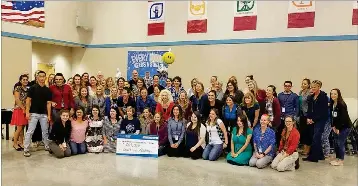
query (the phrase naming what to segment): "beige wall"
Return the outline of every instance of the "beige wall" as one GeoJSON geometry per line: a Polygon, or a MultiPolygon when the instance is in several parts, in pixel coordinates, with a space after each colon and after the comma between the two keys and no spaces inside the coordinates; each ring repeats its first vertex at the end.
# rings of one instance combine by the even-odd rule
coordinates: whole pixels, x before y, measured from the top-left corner
{"type": "Polygon", "coordinates": [[[1,108],[12,108],[14,104],[14,99],[12,93],[13,86],[18,80],[20,74],[26,71],[31,73],[31,62],[32,48],[31,41],[27,40],[22,40],[5,37],[1,37],[2,41],[2,49],[1,68],[2,66],[1,73],[2,78],[1,83],[2,83],[1,88],[1,97],[2,103],[1,108]]]}
{"type": "Polygon", "coordinates": [[[80,43],[84,41],[76,27],[76,11],[82,8],[87,2],[67,1],[45,1],[45,28],[38,28],[31,26],[1,21],[2,25],[2,31],[21,34],[41,37],[60,40],[69,41],[73,42],[80,43]]]}
{"type": "Polygon", "coordinates": [[[35,72],[37,69],[37,64],[40,63],[54,63],[56,72],[62,72],[66,79],[68,79],[71,75],[72,77],[72,72],[71,68],[72,64],[72,48],[68,47],[55,45],[40,43],[32,43],[32,72],[35,72]]]}
{"type": "Polygon", "coordinates": [[[147,36],[147,1],[92,1],[89,6],[93,21],[94,30],[91,44],[126,43],[146,42],[169,41],[204,40],[210,39],[261,38],[296,36],[311,36],[342,35],[357,34],[357,26],[352,26],[352,17],[353,1],[316,1],[315,27],[303,29],[287,29],[287,16],[289,1],[257,1],[258,12],[257,31],[251,31],[233,32],[233,19],[236,1],[208,1],[208,32],[204,34],[186,34],[187,14],[188,1],[166,1],[165,28],[165,35],[161,36],[147,36]]]}
{"type": "MultiPolygon", "coordinates": [[[[244,89],[244,77],[249,74],[253,74],[258,83],[261,88],[266,88],[267,85],[272,84],[278,86],[278,91],[282,91],[282,85],[285,80],[293,80],[293,90],[298,92],[300,85],[302,79],[306,77],[323,81],[323,90],[328,91],[333,88],[337,87],[341,89],[345,97],[350,97],[357,98],[357,55],[358,47],[356,41],[333,41],[331,42],[297,42],[275,43],[225,45],[183,46],[171,47],[176,56],[176,62],[169,67],[169,74],[171,77],[178,75],[183,78],[184,86],[188,89],[190,80],[194,77],[197,77],[204,82],[205,87],[209,85],[209,79],[211,75],[218,75],[220,80],[226,82],[230,75],[234,75],[238,77],[240,87],[244,89]]],[[[116,72],[116,68],[120,68],[126,78],[127,56],[127,51],[135,48],[109,48],[107,49],[75,49],[73,52],[73,59],[72,72],[82,72],[86,71],[92,74],[100,70],[107,75],[114,76],[116,72]]],[[[168,47],[154,47],[147,50],[156,49],[164,50],[168,47]]],[[[144,48],[137,48],[138,51],[144,48]]]]}

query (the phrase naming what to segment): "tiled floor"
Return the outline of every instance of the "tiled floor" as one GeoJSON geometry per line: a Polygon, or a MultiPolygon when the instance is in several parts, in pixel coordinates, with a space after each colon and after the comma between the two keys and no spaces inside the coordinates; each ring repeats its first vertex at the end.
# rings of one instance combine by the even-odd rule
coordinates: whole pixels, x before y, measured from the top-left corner
{"type": "Polygon", "coordinates": [[[208,186],[231,185],[252,186],[265,185],[314,186],[312,185],[323,186],[333,185],[342,186],[352,186],[357,185],[357,157],[350,156],[346,158],[345,166],[341,167],[332,167],[327,162],[323,161],[319,163],[311,163],[301,162],[301,168],[294,172],[288,172],[280,173],[268,168],[261,170],[254,168],[233,166],[226,163],[223,158],[218,161],[214,162],[199,160],[193,160],[181,158],[169,158],[165,156],[158,159],[154,159],[116,156],[115,154],[92,154],[80,155],[62,159],[56,159],[43,150],[33,152],[31,157],[25,158],[22,153],[14,150],[11,141],[2,140],[2,184],[6,186],[22,185],[31,186],[82,186],[102,185],[100,186],[121,185],[127,186],[131,185],[156,186],[162,185],[165,186],[188,186],[192,185],[199,186],[203,185],[208,186]]]}

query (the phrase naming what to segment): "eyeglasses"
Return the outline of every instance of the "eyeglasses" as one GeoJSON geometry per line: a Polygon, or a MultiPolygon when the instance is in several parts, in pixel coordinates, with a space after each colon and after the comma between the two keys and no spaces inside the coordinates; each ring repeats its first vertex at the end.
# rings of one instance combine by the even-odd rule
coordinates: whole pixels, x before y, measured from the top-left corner
{"type": "Polygon", "coordinates": [[[293,87],[290,85],[284,85],[284,87],[293,87]]]}

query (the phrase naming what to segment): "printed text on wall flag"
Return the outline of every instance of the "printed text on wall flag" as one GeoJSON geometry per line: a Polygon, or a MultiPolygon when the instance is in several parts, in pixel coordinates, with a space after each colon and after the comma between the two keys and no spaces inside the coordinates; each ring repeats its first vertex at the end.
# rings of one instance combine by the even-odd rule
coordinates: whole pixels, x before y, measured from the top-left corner
{"type": "Polygon", "coordinates": [[[148,36],[159,35],[164,35],[165,25],[165,2],[163,1],[148,1],[148,10],[147,8],[148,16],[148,27],[147,34],[148,36]]]}
{"type": "Polygon", "coordinates": [[[235,31],[252,30],[256,30],[257,20],[257,1],[236,1],[235,4],[234,21],[233,30],[235,31]]]}
{"type": "Polygon", "coordinates": [[[206,33],[207,31],[207,1],[188,1],[188,14],[187,29],[187,33],[206,33]]]}
{"type": "Polygon", "coordinates": [[[358,1],[355,1],[353,5],[353,10],[352,21],[352,25],[358,25],[358,1]]]}
{"type": "Polygon", "coordinates": [[[288,16],[288,28],[297,28],[314,27],[315,17],[315,1],[289,1],[288,16]]]}

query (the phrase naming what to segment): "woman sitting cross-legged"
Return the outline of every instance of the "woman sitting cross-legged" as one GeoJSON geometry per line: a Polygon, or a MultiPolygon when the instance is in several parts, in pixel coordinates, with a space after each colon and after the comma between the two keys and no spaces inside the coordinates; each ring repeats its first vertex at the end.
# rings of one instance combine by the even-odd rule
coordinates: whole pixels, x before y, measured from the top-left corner
{"type": "Polygon", "coordinates": [[[103,151],[103,137],[102,133],[103,127],[103,118],[101,113],[100,112],[100,107],[97,105],[93,105],[91,114],[89,118],[89,125],[86,136],[86,140],[87,148],[88,152],[93,153],[99,153],[103,151]]]}
{"type": "Polygon", "coordinates": [[[285,129],[283,130],[279,148],[277,156],[276,156],[271,165],[272,168],[277,170],[277,171],[281,172],[289,170],[293,170],[298,169],[299,164],[294,163],[298,160],[299,156],[298,152],[296,150],[298,146],[300,135],[298,131],[294,126],[295,122],[292,116],[286,116],[285,119],[285,129]]]}
{"type": "Polygon", "coordinates": [[[251,141],[252,133],[252,129],[249,128],[248,124],[248,120],[246,116],[247,115],[242,114],[238,116],[237,121],[237,127],[234,128],[232,132],[231,145],[231,151],[232,152],[227,155],[227,162],[234,165],[238,165],[240,166],[244,165],[248,165],[250,159],[252,155],[252,146],[250,142],[251,141]]]}
{"type": "Polygon", "coordinates": [[[205,142],[206,128],[202,123],[200,119],[200,113],[199,111],[195,111],[192,115],[190,121],[187,125],[186,132],[186,141],[185,145],[186,149],[185,154],[186,157],[190,157],[195,160],[196,159],[198,159],[202,157],[203,150],[205,147],[205,142]]]}
{"type": "Polygon", "coordinates": [[[261,121],[260,127],[256,127],[254,130],[253,135],[254,149],[254,153],[249,162],[249,165],[253,167],[255,166],[260,169],[265,167],[268,166],[271,161],[272,161],[275,154],[275,147],[276,143],[275,132],[269,127],[268,127],[270,123],[269,116],[265,114],[261,117],[261,121]]]}
{"type": "Polygon", "coordinates": [[[183,113],[182,109],[179,105],[175,105],[172,110],[171,113],[171,118],[169,118],[168,123],[168,139],[170,143],[170,145],[168,148],[167,155],[170,157],[181,157],[184,155],[185,147],[184,141],[185,131],[185,126],[183,117],[183,113]]]}
{"type": "Polygon", "coordinates": [[[87,153],[86,152],[86,146],[85,142],[86,132],[88,125],[88,121],[86,120],[85,119],[84,109],[82,107],[78,107],[75,111],[75,117],[72,121],[71,124],[72,128],[71,133],[70,144],[72,155],[81,154],[87,153]]]}
{"type": "Polygon", "coordinates": [[[52,129],[49,136],[49,140],[52,140],[49,144],[50,151],[54,156],[58,158],[62,158],[71,156],[71,150],[69,144],[68,144],[70,139],[71,131],[71,122],[69,119],[70,112],[67,110],[62,110],[58,113],[60,114],[60,120],[55,121],[52,127],[52,129]]]}
{"type": "Polygon", "coordinates": [[[154,119],[153,121],[148,128],[149,129],[148,134],[151,135],[156,135],[159,137],[158,152],[158,156],[161,156],[166,154],[166,151],[169,143],[168,140],[168,129],[166,121],[165,122],[162,116],[159,112],[154,115],[154,119]]]}
{"type": "Polygon", "coordinates": [[[221,119],[218,118],[218,110],[216,109],[211,109],[209,116],[209,117],[206,123],[208,136],[208,143],[205,148],[203,154],[203,159],[206,160],[214,161],[218,159],[222,153],[224,148],[226,148],[228,144],[228,140],[227,133],[225,126],[221,119]]]}

